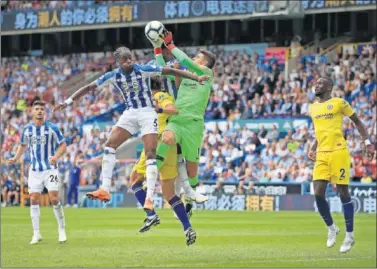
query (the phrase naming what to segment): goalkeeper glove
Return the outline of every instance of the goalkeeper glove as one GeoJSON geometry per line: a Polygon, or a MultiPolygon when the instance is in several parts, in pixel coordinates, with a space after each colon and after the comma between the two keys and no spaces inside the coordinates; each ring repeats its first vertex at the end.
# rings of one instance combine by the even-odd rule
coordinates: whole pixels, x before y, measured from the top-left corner
{"type": "Polygon", "coordinates": [[[173,41],[173,37],[172,32],[168,32],[167,30],[164,34],[163,40],[166,47],[170,50],[174,48],[175,46],[173,41]]]}
{"type": "Polygon", "coordinates": [[[150,42],[154,48],[161,48],[161,47],[163,43],[164,42],[162,38],[160,38],[156,41],[152,40],[151,39],[147,37],[150,42]]]}

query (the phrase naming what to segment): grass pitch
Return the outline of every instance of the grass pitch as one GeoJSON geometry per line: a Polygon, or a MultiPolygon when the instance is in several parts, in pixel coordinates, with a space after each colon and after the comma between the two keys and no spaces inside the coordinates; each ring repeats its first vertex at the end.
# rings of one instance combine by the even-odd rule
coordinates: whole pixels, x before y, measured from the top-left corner
{"type": "Polygon", "coordinates": [[[42,208],[40,225],[43,241],[36,245],[29,245],[32,233],[29,208],[3,208],[1,214],[1,264],[1,268],[18,267],[145,267],[337,267],[376,267],[376,215],[356,214],[355,229],[356,243],[351,251],[345,255],[338,252],[345,233],[343,214],[334,214],[334,218],[341,231],[335,247],[331,249],[325,248],[327,231],[317,212],[247,212],[195,211],[191,222],[197,233],[197,242],[188,248],[185,244],[185,238],[180,223],[174,218],[171,209],[160,210],[161,224],[144,234],[137,234],[144,217],[144,211],[136,209],[99,209],[73,208],[65,209],[68,241],[64,244],[59,244],[57,240],[57,225],[52,208],[42,208]]]}

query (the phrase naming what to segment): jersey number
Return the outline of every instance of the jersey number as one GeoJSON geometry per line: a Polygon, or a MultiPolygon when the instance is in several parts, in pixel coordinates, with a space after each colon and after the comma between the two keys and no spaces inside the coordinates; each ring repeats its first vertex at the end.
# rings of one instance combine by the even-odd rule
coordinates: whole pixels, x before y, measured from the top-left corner
{"type": "Polygon", "coordinates": [[[340,177],[341,181],[343,179],[345,179],[345,169],[340,169],[340,175],[341,173],[340,177]]]}
{"type": "Polygon", "coordinates": [[[58,182],[58,178],[57,175],[50,175],[50,182],[53,182],[51,183],[56,182],[57,183],[58,182]]]}
{"type": "Polygon", "coordinates": [[[158,125],[158,121],[157,117],[154,121],[153,125],[155,126],[153,127],[157,127],[158,125]]]}

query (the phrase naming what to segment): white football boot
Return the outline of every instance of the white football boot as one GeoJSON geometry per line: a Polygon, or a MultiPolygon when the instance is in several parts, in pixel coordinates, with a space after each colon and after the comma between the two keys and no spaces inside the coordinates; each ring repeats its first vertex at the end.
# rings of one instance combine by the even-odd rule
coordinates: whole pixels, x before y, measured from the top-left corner
{"type": "Polygon", "coordinates": [[[350,236],[346,235],[346,236],[340,248],[340,252],[342,253],[346,253],[351,250],[353,246],[355,243],[354,237],[352,235],[350,236]]]}
{"type": "Polygon", "coordinates": [[[67,238],[66,234],[65,229],[59,229],[59,242],[61,243],[65,243],[67,239],[67,238]]]}
{"type": "Polygon", "coordinates": [[[38,231],[39,232],[34,232],[32,239],[30,242],[31,245],[39,243],[41,240],[42,242],[42,236],[40,232],[38,231]]]}
{"type": "Polygon", "coordinates": [[[327,247],[330,248],[334,246],[336,242],[336,238],[340,231],[338,227],[334,225],[334,229],[328,228],[328,230],[327,247]]]}

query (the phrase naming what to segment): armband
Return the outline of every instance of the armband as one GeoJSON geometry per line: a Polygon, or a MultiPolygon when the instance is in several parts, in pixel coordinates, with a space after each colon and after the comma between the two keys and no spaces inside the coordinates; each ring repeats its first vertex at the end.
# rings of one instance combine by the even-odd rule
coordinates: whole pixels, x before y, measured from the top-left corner
{"type": "Polygon", "coordinates": [[[67,106],[71,105],[73,103],[73,99],[71,97],[69,98],[65,101],[63,102],[67,104],[67,106]]]}

